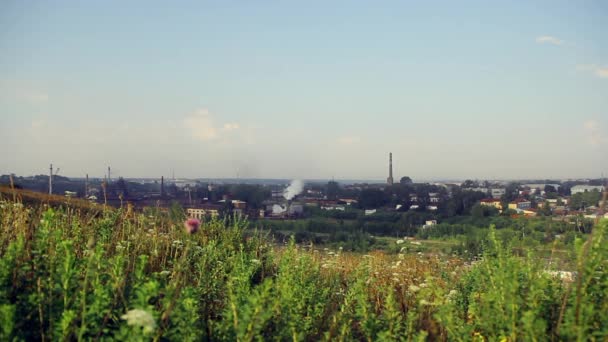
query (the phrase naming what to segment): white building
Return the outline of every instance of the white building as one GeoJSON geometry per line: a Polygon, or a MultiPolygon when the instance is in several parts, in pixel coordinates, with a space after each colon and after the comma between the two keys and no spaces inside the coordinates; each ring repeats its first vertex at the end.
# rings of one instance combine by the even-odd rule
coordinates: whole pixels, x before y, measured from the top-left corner
{"type": "Polygon", "coordinates": [[[498,199],[505,195],[506,194],[506,190],[503,188],[492,188],[490,191],[492,198],[497,199],[498,199]]]}
{"type": "Polygon", "coordinates": [[[605,186],[582,185],[576,185],[571,188],[571,194],[573,195],[579,193],[589,192],[594,191],[603,192],[605,188],[603,187],[605,186]]]}
{"type": "Polygon", "coordinates": [[[425,225],[423,225],[423,228],[427,228],[437,225],[437,220],[426,220],[425,225]]]}

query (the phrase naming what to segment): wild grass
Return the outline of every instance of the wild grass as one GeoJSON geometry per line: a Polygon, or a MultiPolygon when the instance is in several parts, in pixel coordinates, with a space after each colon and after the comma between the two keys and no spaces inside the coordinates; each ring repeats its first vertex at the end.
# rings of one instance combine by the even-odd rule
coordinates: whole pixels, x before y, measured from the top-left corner
{"type": "Polygon", "coordinates": [[[247,221],[240,219],[204,222],[198,233],[190,235],[184,231],[182,224],[158,213],[144,214],[125,209],[90,212],[68,206],[55,208],[25,205],[9,198],[0,202],[0,340],[141,340],[209,340],[250,341],[254,340],[331,341],[365,340],[369,341],[460,340],[544,341],[608,340],[608,270],[607,221],[600,222],[586,242],[577,242],[577,274],[571,279],[560,279],[530,251],[523,257],[514,255],[510,248],[492,234],[478,262],[467,263],[460,259],[416,254],[375,252],[364,255],[297,245],[293,242],[278,247],[266,234],[246,232],[247,221]]]}

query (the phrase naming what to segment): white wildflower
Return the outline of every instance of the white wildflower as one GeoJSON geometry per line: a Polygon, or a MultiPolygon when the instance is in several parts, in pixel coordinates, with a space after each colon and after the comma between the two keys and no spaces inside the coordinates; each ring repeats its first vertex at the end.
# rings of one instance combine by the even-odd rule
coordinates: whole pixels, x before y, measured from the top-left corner
{"type": "Polygon", "coordinates": [[[404,242],[404,240],[400,239],[396,241],[396,244],[403,244],[404,242]]]}
{"type": "Polygon", "coordinates": [[[142,327],[144,333],[149,333],[153,332],[156,328],[156,323],[153,316],[145,310],[137,309],[132,309],[134,310],[129,310],[126,314],[121,316],[122,319],[127,321],[127,324],[130,326],[142,327]]]}
{"type": "Polygon", "coordinates": [[[420,299],[420,303],[419,301],[420,305],[426,306],[424,305],[430,305],[430,304],[427,300],[423,299],[421,301],[420,299]]]}
{"type": "Polygon", "coordinates": [[[415,285],[410,285],[408,289],[411,292],[416,292],[420,290],[420,287],[419,287],[415,285]]]}
{"type": "Polygon", "coordinates": [[[250,261],[255,264],[260,264],[260,260],[256,259],[251,259],[250,261]]]}

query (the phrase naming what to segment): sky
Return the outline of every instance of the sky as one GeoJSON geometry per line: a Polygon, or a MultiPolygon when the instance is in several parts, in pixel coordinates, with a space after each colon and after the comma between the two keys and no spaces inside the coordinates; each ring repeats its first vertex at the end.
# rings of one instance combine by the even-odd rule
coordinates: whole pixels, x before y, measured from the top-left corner
{"type": "Polygon", "coordinates": [[[608,171],[608,3],[604,1],[287,1],[0,1],[0,174],[29,175],[47,173],[50,162],[65,176],[103,176],[108,164],[116,177],[212,177],[336,179],[385,179],[388,175],[388,153],[392,151],[395,179],[408,175],[414,179],[490,179],[598,177],[608,171]]]}

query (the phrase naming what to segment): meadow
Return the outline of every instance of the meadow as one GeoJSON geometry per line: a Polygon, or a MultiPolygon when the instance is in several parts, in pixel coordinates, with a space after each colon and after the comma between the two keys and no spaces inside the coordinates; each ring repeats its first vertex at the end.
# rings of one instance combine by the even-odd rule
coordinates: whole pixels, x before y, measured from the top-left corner
{"type": "Polygon", "coordinates": [[[183,227],[183,218],[153,210],[141,214],[127,207],[119,209],[81,207],[69,205],[24,204],[17,199],[0,198],[0,341],[111,340],[138,341],[202,340],[217,341],[351,341],[430,341],[575,341],[608,339],[608,221],[600,221],[584,240],[577,237],[573,244],[574,273],[560,272],[555,263],[539,258],[533,250],[513,252],[512,246],[496,236],[492,227],[478,257],[473,261],[435,253],[411,253],[404,247],[391,252],[350,253],[339,248],[326,249],[293,241],[277,241],[265,231],[248,229],[247,219],[207,220],[195,234],[188,234],[183,227]]]}

